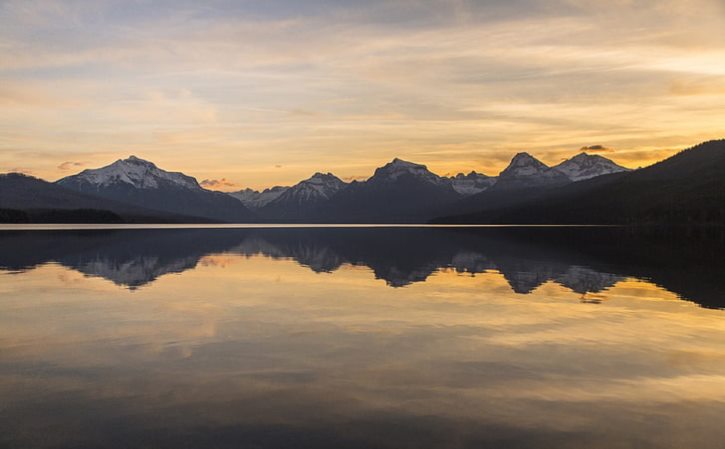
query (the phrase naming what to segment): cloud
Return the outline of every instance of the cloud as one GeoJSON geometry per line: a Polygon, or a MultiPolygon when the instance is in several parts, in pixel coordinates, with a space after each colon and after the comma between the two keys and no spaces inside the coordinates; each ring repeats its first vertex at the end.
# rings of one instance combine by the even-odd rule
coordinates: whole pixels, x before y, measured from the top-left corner
{"type": "MultiPolygon", "coordinates": [[[[722,135],[724,88],[723,0],[617,0],[612,4],[586,0],[371,0],[362,7],[355,0],[270,0],[266,2],[193,1],[137,2],[121,11],[116,0],[99,0],[92,5],[72,1],[4,0],[0,9],[0,121],[3,125],[0,159],[2,166],[31,166],[39,177],[67,174],[58,164],[69,159],[100,160],[98,149],[113,157],[124,154],[129,146],[148,153],[153,160],[178,160],[178,167],[201,178],[221,176],[218,170],[257,188],[293,183],[306,173],[331,169],[340,176],[352,177],[388,158],[391,149],[441,172],[499,171],[517,151],[525,149],[553,162],[587,142],[603,142],[634,157],[643,149],[679,148],[722,135]],[[32,152],[56,153],[51,159],[30,158],[32,152]],[[199,147],[213,150],[213,159],[199,147]]],[[[609,153],[605,148],[586,151],[609,153]]]]}
{"type": "Polygon", "coordinates": [[[225,178],[219,179],[205,179],[199,183],[204,187],[212,189],[217,189],[229,187],[236,187],[236,184],[230,181],[225,178]]]}
{"type": "Polygon", "coordinates": [[[596,153],[610,153],[615,151],[614,149],[600,145],[591,145],[589,146],[585,146],[580,149],[582,151],[596,153]]]}
{"type": "Polygon", "coordinates": [[[62,163],[57,167],[57,168],[64,171],[79,167],[83,167],[84,163],[75,161],[66,161],[62,163]]]}

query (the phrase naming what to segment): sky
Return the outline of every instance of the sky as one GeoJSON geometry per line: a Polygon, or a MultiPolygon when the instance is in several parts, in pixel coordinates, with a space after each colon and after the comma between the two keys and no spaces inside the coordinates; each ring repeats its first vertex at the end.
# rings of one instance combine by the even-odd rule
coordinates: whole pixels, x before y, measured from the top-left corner
{"type": "Polygon", "coordinates": [[[0,172],[18,171],[53,180],[133,155],[150,160],[166,170],[182,171],[221,191],[294,184],[318,171],[331,172],[346,180],[367,178],[379,166],[396,157],[422,163],[441,175],[473,170],[496,175],[518,151],[526,151],[552,165],[587,148],[631,168],[645,166],[701,141],[725,137],[725,0],[488,0],[344,0],[76,1],[0,0],[0,172]]]}

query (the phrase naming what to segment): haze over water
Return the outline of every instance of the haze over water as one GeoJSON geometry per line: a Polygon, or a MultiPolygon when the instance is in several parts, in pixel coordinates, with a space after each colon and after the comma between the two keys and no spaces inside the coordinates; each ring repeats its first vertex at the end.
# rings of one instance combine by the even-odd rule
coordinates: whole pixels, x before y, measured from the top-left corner
{"type": "Polygon", "coordinates": [[[220,229],[0,231],[0,447],[49,448],[146,447],[402,448],[406,447],[609,448],[720,448],[725,440],[725,290],[722,235],[689,235],[686,248],[675,235],[633,235],[626,230],[595,228],[537,229],[410,228],[220,229]]]}

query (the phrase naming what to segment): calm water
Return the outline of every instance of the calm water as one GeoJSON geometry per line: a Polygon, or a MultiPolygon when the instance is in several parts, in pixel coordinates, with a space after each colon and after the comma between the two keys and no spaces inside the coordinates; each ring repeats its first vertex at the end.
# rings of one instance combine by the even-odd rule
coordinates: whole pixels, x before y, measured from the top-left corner
{"type": "Polygon", "coordinates": [[[294,229],[204,229],[20,231],[0,232],[0,448],[375,448],[722,448],[725,441],[725,253],[722,235],[637,233],[616,229],[302,228],[294,229]]]}

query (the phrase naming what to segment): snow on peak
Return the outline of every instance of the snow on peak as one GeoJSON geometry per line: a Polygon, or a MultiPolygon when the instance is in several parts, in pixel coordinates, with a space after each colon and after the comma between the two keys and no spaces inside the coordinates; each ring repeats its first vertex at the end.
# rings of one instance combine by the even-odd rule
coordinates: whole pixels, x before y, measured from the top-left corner
{"type": "Polygon", "coordinates": [[[512,160],[508,167],[501,172],[494,187],[498,189],[531,188],[539,186],[563,184],[569,182],[569,179],[563,174],[551,168],[527,153],[518,153],[512,160]]]}
{"type": "Polygon", "coordinates": [[[156,167],[155,164],[149,161],[139,158],[135,155],[131,155],[126,159],[122,161],[124,162],[133,164],[144,165],[154,167],[156,167]]]}
{"type": "Polygon", "coordinates": [[[516,178],[534,176],[543,174],[550,168],[529,154],[524,152],[520,152],[515,155],[507,168],[500,173],[500,177],[509,178],[507,177],[516,178]]]}
{"type": "Polygon", "coordinates": [[[316,201],[328,199],[340,190],[344,188],[347,184],[331,173],[323,173],[317,172],[311,177],[298,183],[281,194],[278,199],[280,201],[293,201],[298,203],[302,203],[310,201],[316,201]]]}
{"type": "Polygon", "coordinates": [[[497,179],[492,177],[472,171],[468,174],[460,173],[455,176],[450,178],[453,189],[460,194],[465,196],[479,193],[486,190],[495,184],[497,179]]]}
{"type": "Polygon", "coordinates": [[[552,168],[565,175],[572,181],[578,181],[588,179],[607,174],[629,171],[630,170],[619,165],[608,159],[598,155],[591,155],[583,152],[565,161],[552,168]]]}
{"type": "Polygon", "coordinates": [[[156,189],[162,184],[171,184],[177,187],[189,189],[201,189],[195,178],[176,172],[170,172],[160,169],[153,163],[131,155],[126,159],[120,159],[109,165],[98,169],[87,169],[78,174],[67,178],[75,178],[100,188],[120,184],[127,184],[140,189],[156,189]]]}
{"type": "Polygon", "coordinates": [[[335,193],[347,184],[331,173],[324,173],[317,172],[311,177],[302,181],[292,188],[310,188],[321,194],[328,194],[335,193]]]}
{"type": "Polygon", "coordinates": [[[403,160],[395,157],[393,160],[382,167],[377,168],[373,176],[370,180],[394,181],[403,176],[409,175],[424,179],[436,183],[440,183],[442,178],[429,171],[425,165],[415,163],[403,160]]]}
{"type": "Polygon", "coordinates": [[[290,188],[286,186],[275,186],[275,187],[264,189],[262,192],[249,188],[236,192],[229,193],[229,195],[242,202],[246,206],[253,209],[261,208],[270,202],[273,201],[290,188]]]}
{"type": "Polygon", "coordinates": [[[326,173],[316,172],[315,174],[302,182],[313,182],[317,183],[337,180],[341,182],[336,176],[331,173],[326,173]]]}

